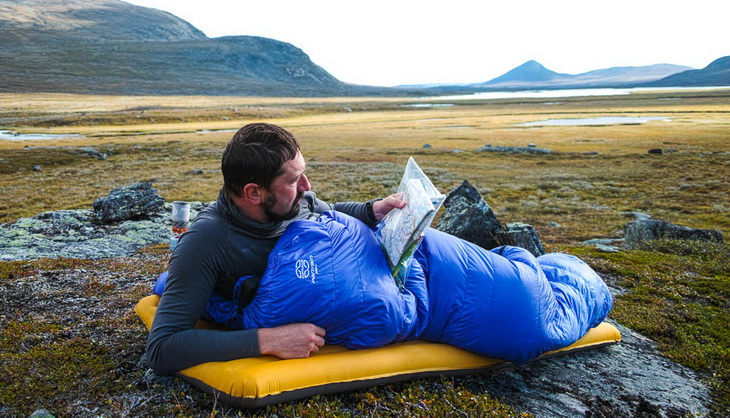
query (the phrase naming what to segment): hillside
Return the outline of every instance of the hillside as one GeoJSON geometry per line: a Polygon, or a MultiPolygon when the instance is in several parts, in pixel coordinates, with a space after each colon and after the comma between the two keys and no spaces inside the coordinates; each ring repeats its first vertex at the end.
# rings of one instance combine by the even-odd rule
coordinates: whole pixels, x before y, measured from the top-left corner
{"type": "Polygon", "coordinates": [[[0,3],[0,44],[3,49],[14,47],[59,47],[71,42],[83,44],[113,42],[198,40],[207,38],[204,34],[190,24],[166,12],[155,9],[135,6],[121,1],[110,0],[3,0],[0,3]]]}
{"type": "Polygon", "coordinates": [[[699,86],[730,86],[730,56],[726,56],[715,60],[706,67],[702,69],[685,71],[665,78],[655,82],[648,84],[648,86],[686,86],[690,87],[699,86]]]}
{"type": "Polygon", "coordinates": [[[200,94],[223,95],[310,96],[330,95],[397,94],[405,91],[349,85],[341,82],[311,61],[303,51],[290,44],[271,39],[248,36],[209,38],[190,24],[166,12],[133,5],[116,0],[0,0],[0,62],[4,63],[0,76],[0,92],[50,92],[104,94],[200,94]]]}

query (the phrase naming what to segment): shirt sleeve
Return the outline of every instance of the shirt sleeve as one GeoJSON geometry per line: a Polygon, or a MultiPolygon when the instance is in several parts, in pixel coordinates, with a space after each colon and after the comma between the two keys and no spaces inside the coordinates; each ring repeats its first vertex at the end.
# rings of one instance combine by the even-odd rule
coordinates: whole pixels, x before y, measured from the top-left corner
{"type": "Polygon", "coordinates": [[[354,217],[362,221],[371,227],[377,225],[378,221],[374,214],[372,207],[373,203],[382,199],[374,199],[367,202],[339,202],[334,205],[336,211],[342,212],[354,217]]]}
{"type": "Polygon", "coordinates": [[[313,213],[322,213],[328,210],[335,210],[357,218],[371,227],[375,226],[378,222],[373,212],[372,206],[375,201],[382,200],[381,198],[371,200],[367,202],[338,202],[333,205],[317,198],[314,192],[309,191],[305,193],[305,197],[310,200],[310,206],[313,213]]]}
{"type": "Polygon", "coordinates": [[[223,361],[260,355],[257,329],[223,331],[195,329],[194,326],[205,310],[214,288],[216,279],[226,268],[226,257],[222,250],[222,245],[214,245],[225,232],[225,225],[195,225],[183,235],[171,258],[168,281],[158,306],[147,343],[147,359],[150,366],[157,375],[168,375],[197,364],[214,361],[223,361]]]}

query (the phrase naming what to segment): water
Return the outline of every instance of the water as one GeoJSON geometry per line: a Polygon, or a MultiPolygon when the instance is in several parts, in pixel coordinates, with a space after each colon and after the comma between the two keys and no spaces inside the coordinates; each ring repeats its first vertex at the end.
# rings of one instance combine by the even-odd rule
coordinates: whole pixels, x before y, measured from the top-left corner
{"type": "Polygon", "coordinates": [[[717,90],[721,90],[730,89],[727,85],[726,87],[677,87],[655,88],[597,88],[585,89],[541,90],[507,91],[483,92],[463,95],[425,97],[419,98],[419,100],[475,100],[494,99],[517,98],[561,98],[574,97],[628,95],[633,93],[671,91],[717,90]]]}
{"type": "Polygon", "coordinates": [[[658,120],[668,122],[672,120],[670,118],[662,117],[625,117],[609,116],[607,117],[581,118],[573,119],[553,119],[517,124],[517,126],[526,126],[530,127],[539,126],[586,126],[627,124],[642,124],[651,121],[658,120]]]}
{"type": "Polygon", "coordinates": [[[35,133],[25,134],[6,130],[2,130],[4,131],[0,131],[0,140],[18,141],[41,140],[75,139],[85,138],[85,135],[77,134],[47,134],[35,133]]]}

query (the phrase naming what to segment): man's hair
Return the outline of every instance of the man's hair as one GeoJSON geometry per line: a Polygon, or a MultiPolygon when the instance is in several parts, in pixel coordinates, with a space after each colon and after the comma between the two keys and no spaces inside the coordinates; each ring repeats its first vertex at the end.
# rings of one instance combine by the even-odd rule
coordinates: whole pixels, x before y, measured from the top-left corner
{"type": "Polygon", "coordinates": [[[299,142],[294,135],[280,126],[264,123],[253,123],[244,126],[237,131],[227,145],[223,153],[221,167],[224,180],[224,189],[229,193],[241,197],[245,185],[251,183],[256,184],[263,188],[268,189],[274,179],[284,172],[284,163],[295,158],[300,150],[299,142]]]}

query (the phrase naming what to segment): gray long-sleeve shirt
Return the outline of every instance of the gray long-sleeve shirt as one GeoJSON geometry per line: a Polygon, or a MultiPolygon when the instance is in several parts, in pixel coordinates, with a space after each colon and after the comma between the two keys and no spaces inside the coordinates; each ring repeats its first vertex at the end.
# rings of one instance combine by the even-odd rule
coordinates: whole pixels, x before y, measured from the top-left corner
{"type": "Polygon", "coordinates": [[[370,204],[355,202],[339,203],[332,205],[316,198],[315,193],[305,192],[298,217],[289,221],[262,224],[242,215],[222,190],[217,202],[199,214],[189,229],[181,238],[171,258],[166,287],[159,303],[147,343],[147,356],[150,366],[157,374],[167,375],[197,364],[213,361],[225,361],[240,358],[260,355],[257,331],[253,329],[228,331],[194,329],[195,324],[204,312],[216,285],[224,281],[234,280],[247,275],[263,275],[269,254],[288,224],[297,219],[316,219],[322,212],[333,209],[351,215],[371,225],[376,224],[370,204]]]}

